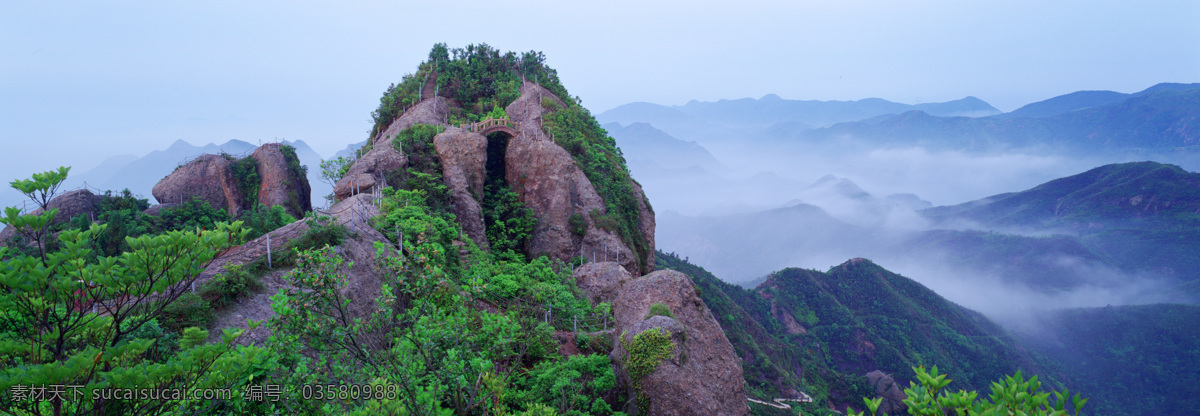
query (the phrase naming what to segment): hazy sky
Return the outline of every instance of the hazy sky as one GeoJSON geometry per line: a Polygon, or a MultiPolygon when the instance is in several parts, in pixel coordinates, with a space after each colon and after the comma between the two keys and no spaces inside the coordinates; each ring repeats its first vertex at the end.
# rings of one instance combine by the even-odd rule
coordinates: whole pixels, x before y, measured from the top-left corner
{"type": "Polygon", "coordinates": [[[81,172],[110,156],[125,153],[141,155],[180,139],[199,144],[237,139],[253,142],[282,138],[306,141],[323,156],[365,137],[370,128],[369,115],[385,87],[413,70],[435,41],[457,47],[484,41],[502,50],[543,50],[570,91],[596,113],[634,100],[683,105],[687,100],[756,97],[772,92],[789,99],[849,100],[874,96],[905,103],[945,101],[974,95],[1007,112],[1026,103],[1077,90],[1096,89],[1134,92],[1159,82],[1200,82],[1200,8],[1195,1],[1028,1],[1024,0],[880,1],[642,1],[589,2],[445,1],[395,2],[119,2],[0,1],[0,179],[6,181],[66,163],[81,172]]]}

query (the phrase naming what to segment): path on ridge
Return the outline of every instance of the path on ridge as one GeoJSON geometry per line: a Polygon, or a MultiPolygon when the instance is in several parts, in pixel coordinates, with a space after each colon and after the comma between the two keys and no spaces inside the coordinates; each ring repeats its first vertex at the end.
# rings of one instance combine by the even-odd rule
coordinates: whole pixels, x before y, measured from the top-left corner
{"type": "Polygon", "coordinates": [[[437,90],[437,84],[438,74],[436,71],[432,71],[428,77],[421,91],[421,100],[429,99],[434,97],[437,90]]]}

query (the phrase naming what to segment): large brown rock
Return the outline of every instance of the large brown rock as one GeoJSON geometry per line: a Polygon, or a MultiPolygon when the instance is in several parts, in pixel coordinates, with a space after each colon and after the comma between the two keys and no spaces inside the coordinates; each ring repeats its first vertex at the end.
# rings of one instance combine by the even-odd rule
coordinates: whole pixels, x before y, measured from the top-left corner
{"type": "MultiPolygon", "coordinates": [[[[549,91],[532,83],[522,85],[522,96],[507,107],[506,112],[512,120],[522,124],[521,132],[509,141],[505,155],[506,181],[538,220],[531,237],[528,250],[531,255],[546,255],[555,259],[568,260],[576,256],[582,256],[594,261],[616,260],[634,276],[639,276],[649,271],[654,259],[648,258],[647,270],[643,270],[632,252],[614,232],[596,227],[590,215],[594,210],[602,214],[607,212],[606,205],[584,173],[577,165],[569,153],[546,136],[541,128],[542,115],[549,110],[541,106],[542,97],[561,104],[549,91]],[[585,222],[585,231],[582,236],[573,232],[569,222],[572,215],[579,215],[585,222]]],[[[653,229],[653,218],[643,224],[653,229]]],[[[647,241],[653,254],[653,239],[647,241]]]]}
{"type": "MultiPolygon", "coordinates": [[[[376,257],[375,241],[381,241],[393,247],[384,236],[370,225],[369,220],[380,213],[373,203],[373,195],[363,194],[354,196],[338,203],[325,212],[338,224],[346,226],[351,232],[336,249],[336,253],[344,258],[348,266],[341,274],[345,283],[339,290],[344,297],[351,301],[346,310],[351,317],[367,319],[376,309],[375,299],[381,294],[382,270],[376,257]]],[[[271,251],[277,253],[288,242],[302,236],[310,228],[305,221],[296,221],[246,243],[223,252],[198,276],[196,283],[197,288],[217,274],[223,273],[226,265],[243,265],[267,256],[269,238],[271,251]]],[[[249,331],[239,342],[245,344],[261,344],[270,334],[268,326],[264,324],[251,332],[245,319],[264,320],[276,315],[270,307],[270,296],[280,289],[296,289],[281,281],[266,282],[270,290],[251,295],[248,299],[239,302],[220,314],[214,328],[228,327],[245,329],[249,331]]],[[[209,341],[217,340],[221,331],[213,331],[209,341]]]]}
{"type": "Polygon", "coordinates": [[[397,181],[408,162],[406,157],[393,146],[393,141],[400,132],[414,124],[443,125],[452,102],[444,97],[433,97],[422,101],[407,110],[376,136],[371,138],[372,147],[367,153],[359,157],[347,172],[334,186],[334,197],[340,201],[358,193],[365,193],[377,188],[398,185],[387,181],[397,181]]]}
{"type": "MultiPolygon", "coordinates": [[[[99,211],[99,205],[103,196],[96,195],[86,189],[80,189],[63,193],[50,200],[47,204],[47,208],[59,210],[51,224],[59,224],[67,222],[72,218],[81,215],[87,215],[94,217],[99,211]]],[[[19,233],[12,227],[5,227],[0,233],[0,244],[6,244],[10,239],[19,233]]],[[[37,208],[28,214],[39,215],[45,211],[41,208],[37,208]]]]}
{"type": "MultiPolygon", "coordinates": [[[[632,342],[635,335],[647,329],[658,328],[671,332],[675,347],[671,358],[663,361],[655,370],[641,381],[641,390],[649,399],[649,415],[748,415],[749,411],[740,360],[718,323],[697,293],[690,278],[682,273],[670,270],[662,270],[631,280],[621,288],[613,306],[617,332],[625,343],[632,342]],[[661,317],[647,318],[651,305],[661,303],[670,308],[673,318],[661,317]]],[[[618,378],[631,389],[628,393],[632,403],[636,394],[625,370],[627,352],[622,342],[617,342],[611,355],[618,368],[618,378]]]]}
{"type": "Polygon", "coordinates": [[[222,155],[205,154],[200,156],[175,170],[153,187],[152,194],[159,203],[177,202],[190,200],[194,197],[199,197],[217,209],[225,209],[228,214],[235,217],[240,214],[243,198],[234,177],[228,160],[222,155]]]}
{"type": "MultiPolygon", "coordinates": [[[[297,172],[290,169],[290,162],[281,149],[282,144],[275,143],[261,145],[251,155],[257,162],[257,170],[260,180],[259,191],[257,197],[260,204],[267,206],[279,205],[284,207],[289,214],[296,218],[303,218],[305,213],[312,210],[310,197],[311,193],[310,187],[306,177],[303,172],[297,172]]],[[[296,160],[297,166],[300,161],[296,160]]]]}
{"type": "Polygon", "coordinates": [[[443,180],[450,191],[454,207],[454,213],[463,230],[479,247],[487,249],[488,245],[482,214],[481,201],[484,191],[484,180],[486,176],[487,138],[479,134],[455,127],[452,127],[434,137],[434,145],[443,169],[443,180]]]}
{"type": "Polygon", "coordinates": [[[608,303],[614,302],[623,286],[633,278],[625,268],[614,262],[599,262],[597,263],[588,263],[574,270],[573,276],[577,287],[587,295],[591,304],[608,303]]]}
{"type": "Polygon", "coordinates": [[[901,388],[895,381],[892,376],[886,374],[878,370],[865,374],[869,385],[873,386],[877,396],[883,398],[878,410],[879,414],[891,414],[902,413],[908,408],[903,402],[907,397],[901,388]]]}

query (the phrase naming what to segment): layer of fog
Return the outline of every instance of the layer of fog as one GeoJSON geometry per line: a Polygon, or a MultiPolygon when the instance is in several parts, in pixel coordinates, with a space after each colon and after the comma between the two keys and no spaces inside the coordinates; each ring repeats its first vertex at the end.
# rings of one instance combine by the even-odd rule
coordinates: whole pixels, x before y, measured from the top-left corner
{"type": "MultiPolygon", "coordinates": [[[[701,144],[720,162],[720,168],[678,167],[687,162],[647,160],[626,151],[634,177],[642,184],[657,213],[656,247],[683,256],[729,282],[753,281],[787,266],[824,270],[855,257],[863,257],[926,285],[951,301],[979,311],[1014,330],[1030,331],[1024,324],[1040,311],[1058,308],[1196,301],[1169,294],[1177,281],[1147,272],[1128,273],[1103,265],[1066,258],[1053,260],[1055,270],[1063,270],[1079,283],[1058,289],[1034,288],[992,268],[947,261],[943,253],[907,249],[902,246],[932,226],[916,211],[934,205],[953,205],[1003,193],[1022,191],[1057,178],[1077,174],[1105,164],[1150,159],[1196,169],[1195,158],[1151,156],[1135,154],[1079,155],[1043,149],[995,149],[987,151],[965,151],[909,146],[885,147],[848,139],[824,145],[770,142],[755,146],[755,137],[740,137],[699,135],[680,138],[701,144]]],[[[992,231],[1033,236],[1053,234],[1055,230],[1015,229],[992,231]]],[[[957,223],[953,228],[990,230],[973,223],[957,223]]]]}

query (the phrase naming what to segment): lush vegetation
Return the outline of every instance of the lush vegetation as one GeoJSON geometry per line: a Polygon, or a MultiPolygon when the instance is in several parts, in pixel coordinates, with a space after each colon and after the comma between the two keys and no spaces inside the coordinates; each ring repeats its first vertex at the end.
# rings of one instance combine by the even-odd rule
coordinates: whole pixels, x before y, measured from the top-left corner
{"type": "Polygon", "coordinates": [[[1200,392],[1200,375],[1195,368],[1200,359],[1200,307],[1191,305],[1163,305],[1116,306],[1064,310],[1050,313],[1039,322],[1042,332],[1028,337],[1023,344],[1060,364],[1062,372],[1068,376],[1075,389],[1087,393],[1096,414],[1123,416],[1128,415],[1160,415],[1187,414],[1191,411],[1178,405],[1200,392]]]}
{"type": "Polygon", "coordinates": [[[242,400],[241,388],[254,380],[249,370],[263,360],[262,348],[232,346],[239,332],[226,332],[221,343],[201,345],[193,342],[199,335],[193,329],[175,346],[157,322],[185,293],[197,270],[212,260],[217,251],[241,240],[240,223],[220,223],[208,230],[176,231],[125,239],[130,249],[115,256],[94,257],[90,245],[107,227],[96,223],[85,229],[65,229],[55,235],[49,226],[59,210],[45,207],[69,171],[65,168],[11,183],[13,187],[29,196],[45,210],[41,215],[21,215],[17,208],[7,208],[0,223],[15,228],[40,250],[35,255],[11,254],[7,247],[0,248],[0,256],[6,259],[0,271],[0,387],[0,411],[17,414],[154,413],[168,412],[190,413],[204,410],[210,402],[187,395],[153,399],[127,394],[135,388],[175,388],[191,394],[210,388],[228,389],[231,400],[242,400]],[[63,390],[39,400],[30,399],[40,385],[63,385],[63,390]],[[49,246],[50,239],[57,241],[56,249],[49,246]]]}
{"type": "MultiPolygon", "coordinates": [[[[706,271],[672,254],[657,252],[657,267],[678,270],[690,276],[741,357],[749,395],[760,398],[784,397],[790,389],[806,392],[818,403],[829,401],[841,406],[858,406],[858,399],[875,395],[862,375],[877,369],[901,377],[909,367],[939,365],[954,368],[950,375],[972,390],[989,386],[991,381],[1023,369],[1041,374],[1040,359],[1025,352],[999,328],[976,313],[949,302],[915,282],[859,258],[825,272],[789,268],[777,272],[752,291],[720,281],[706,271]]],[[[768,414],[776,412],[764,406],[754,406],[753,411],[768,414]]],[[[804,413],[824,411],[802,403],[804,413]]],[[[1054,387],[1060,387],[1062,379],[1048,382],[1054,387]]]]}
{"type": "MultiPolygon", "coordinates": [[[[910,383],[910,387],[904,390],[906,397],[904,401],[909,415],[942,416],[949,414],[964,416],[1000,416],[1017,415],[1040,416],[1058,416],[1077,415],[1088,400],[1077,393],[1072,397],[1068,391],[1056,392],[1042,392],[1037,375],[1026,380],[1020,371],[993,383],[991,395],[981,400],[977,391],[963,391],[951,392],[945,388],[953,381],[944,374],[940,374],[936,365],[928,372],[922,367],[914,367],[915,376],[920,383],[910,383]]],[[[882,399],[863,399],[872,416],[876,414],[882,399]]],[[[866,414],[850,410],[848,416],[863,416],[866,414]]]]}
{"type": "Polygon", "coordinates": [[[408,166],[403,181],[406,189],[418,189],[424,192],[426,201],[435,212],[449,212],[451,205],[450,191],[443,181],[441,161],[437,154],[433,141],[434,137],[445,129],[441,127],[421,124],[415,124],[400,132],[392,142],[394,146],[408,157],[408,166]]]}

